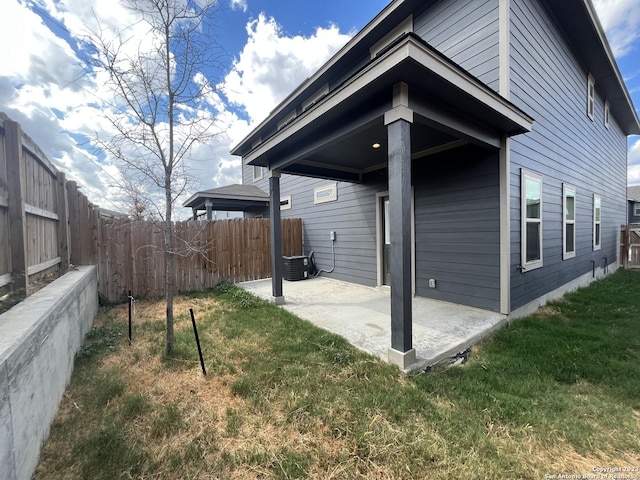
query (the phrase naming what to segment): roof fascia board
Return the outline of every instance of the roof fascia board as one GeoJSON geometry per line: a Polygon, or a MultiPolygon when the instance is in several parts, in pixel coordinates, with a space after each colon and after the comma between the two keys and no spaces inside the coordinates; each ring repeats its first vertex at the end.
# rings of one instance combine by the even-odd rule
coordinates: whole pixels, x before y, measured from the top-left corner
{"type": "Polygon", "coordinates": [[[531,117],[518,109],[507,100],[494,92],[487,87],[478,80],[468,75],[461,75],[459,70],[451,63],[446,61],[441,57],[417,42],[413,38],[409,37],[411,41],[410,44],[410,56],[439,76],[445,79],[463,91],[469,94],[476,99],[515,123],[521,128],[527,131],[531,131],[533,122],[531,117]]]}

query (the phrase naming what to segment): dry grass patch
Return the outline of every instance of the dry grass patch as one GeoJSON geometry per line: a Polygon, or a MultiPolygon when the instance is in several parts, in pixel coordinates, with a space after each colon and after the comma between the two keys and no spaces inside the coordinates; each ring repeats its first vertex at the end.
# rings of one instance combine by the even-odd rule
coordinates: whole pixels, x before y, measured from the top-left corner
{"type": "Polygon", "coordinates": [[[126,345],[127,305],[101,310],[96,326],[79,355],[72,384],[66,393],[35,479],[97,479],[329,478],[468,479],[505,478],[540,479],[546,474],[583,475],[596,467],[640,465],[640,336],[631,293],[637,292],[640,276],[628,277],[624,273],[585,289],[591,296],[578,293],[542,311],[542,315],[515,322],[475,348],[464,367],[435,369],[428,374],[404,376],[398,370],[352,348],[344,340],[230,286],[218,292],[176,298],[176,355],[168,359],[164,354],[164,305],[160,302],[136,301],[133,346],[126,345]],[[209,376],[202,377],[187,309],[194,308],[209,376]]]}
{"type": "MultiPolygon", "coordinates": [[[[193,307],[199,320],[200,335],[205,347],[205,359],[210,366],[213,354],[223,362],[230,362],[228,368],[207,377],[202,376],[197,358],[185,358],[184,352],[179,358],[167,358],[162,355],[164,336],[163,324],[164,304],[160,301],[135,301],[133,344],[129,346],[125,337],[128,305],[120,305],[101,311],[95,322],[94,332],[120,330],[116,350],[91,358],[91,365],[80,363],[79,369],[88,369],[81,376],[90,376],[93,381],[109,378],[124,386],[114,395],[101,401],[102,411],[92,411],[96,394],[86,390],[102,391],[105,387],[84,379],[74,382],[65,395],[50,438],[43,451],[43,460],[36,474],[35,479],[58,478],[64,472],[65,478],[89,478],[81,463],[74,460],[78,445],[87,444],[87,436],[72,427],[81,425],[83,432],[98,432],[115,424],[122,435],[115,440],[128,439],[144,453],[136,457],[137,465],[121,465],[134,478],[236,478],[277,477],[290,470],[306,471],[306,457],[321,455],[330,458],[348,450],[343,440],[332,437],[330,430],[316,419],[306,419],[303,431],[297,428],[301,422],[290,409],[299,398],[284,403],[281,408],[258,408],[232,391],[233,383],[244,376],[242,365],[247,355],[236,355],[239,349],[258,353],[267,349],[257,336],[248,336],[247,341],[229,343],[216,325],[231,309],[210,298],[177,297],[176,313],[193,307]],[[214,321],[205,318],[212,314],[214,321]]],[[[190,318],[177,313],[175,325],[176,337],[192,335],[190,318]]],[[[318,478],[325,478],[329,473],[326,468],[315,466],[318,478]]],[[[339,465],[331,465],[333,473],[344,469],[339,465]]]]}

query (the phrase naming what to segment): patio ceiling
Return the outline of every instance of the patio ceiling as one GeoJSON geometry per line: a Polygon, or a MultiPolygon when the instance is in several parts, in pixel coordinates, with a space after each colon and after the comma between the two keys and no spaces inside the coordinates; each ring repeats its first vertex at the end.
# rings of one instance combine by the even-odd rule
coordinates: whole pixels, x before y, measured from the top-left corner
{"type": "Polygon", "coordinates": [[[359,182],[365,181],[368,173],[387,168],[387,129],[384,123],[384,114],[392,108],[392,87],[399,82],[407,83],[409,92],[409,107],[414,113],[411,138],[412,157],[417,158],[468,143],[476,144],[486,148],[498,148],[503,135],[514,135],[530,130],[532,119],[465,71],[411,33],[403,36],[326,97],[244,156],[245,163],[279,170],[288,173],[359,182]]]}

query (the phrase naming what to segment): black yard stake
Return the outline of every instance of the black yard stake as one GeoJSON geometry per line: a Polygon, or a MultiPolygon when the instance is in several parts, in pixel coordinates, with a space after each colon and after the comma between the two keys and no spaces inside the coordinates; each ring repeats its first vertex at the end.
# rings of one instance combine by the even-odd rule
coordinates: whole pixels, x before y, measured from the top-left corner
{"type": "Polygon", "coordinates": [[[197,345],[200,362],[202,371],[204,376],[206,376],[206,371],[204,362],[200,343],[197,328],[193,310],[194,309],[190,308],[190,312],[195,338],[197,345]]]}
{"type": "Polygon", "coordinates": [[[130,346],[132,343],[132,304],[133,298],[131,294],[131,290],[129,290],[129,294],[128,301],[129,301],[128,306],[128,342],[130,346]]]}

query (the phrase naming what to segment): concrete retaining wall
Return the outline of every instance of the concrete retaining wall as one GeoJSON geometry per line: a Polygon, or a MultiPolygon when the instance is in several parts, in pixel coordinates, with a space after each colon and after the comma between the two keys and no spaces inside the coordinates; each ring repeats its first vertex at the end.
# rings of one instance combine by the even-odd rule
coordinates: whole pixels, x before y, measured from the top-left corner
{"type": "Polygon", "coordinates": [[[27,480],[31,478],[38,464],[42,444],[47,438],[61,399],[72,373],[75,354],[81,346],[85,334],[90,330],[98,308],[97,279],[95,267],[77,267],[0,316],[0,480],[27,480]]]}

